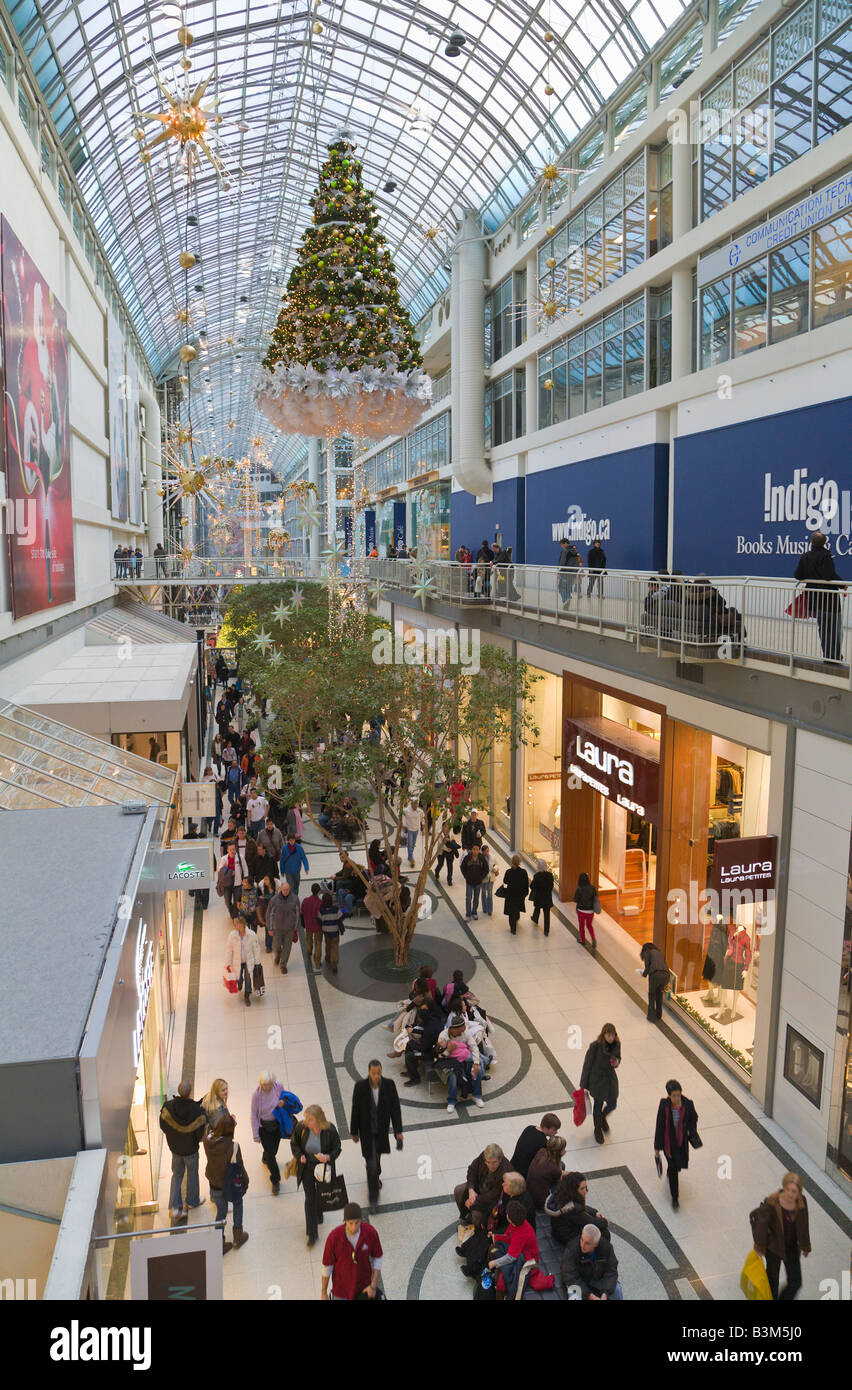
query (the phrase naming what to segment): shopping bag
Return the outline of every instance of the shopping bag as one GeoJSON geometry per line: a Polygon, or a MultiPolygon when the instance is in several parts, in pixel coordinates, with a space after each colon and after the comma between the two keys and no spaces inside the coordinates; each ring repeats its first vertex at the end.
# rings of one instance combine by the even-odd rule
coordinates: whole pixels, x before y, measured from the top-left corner
{"type": "Polygon", "coordinates": [[[234,993],[238,993],[238,982],[233,976],[229,970],[226,970],[223,975],[223,983],[227,991],[233,994],[234,993]]]}
{"type": "Polygon", "coordinates": [[[771,1301],[772,1297],[764,1262],[753,1248],[746,1258],[740,1278],[740,1288],[748,1301],[771,1301]]]}
{"type": "Polygon", "coordinates": [[[803,589],[797,591],[791,604],[786,607],[785,612],[787,615],[791,615],[795,618],[805,619],[810,616],[807,590],[803,589]]]}
{"type": "Polygon", "coordinates": [[[580,1089],[574,1091],[573,1096],[574,1103],[573,1116],[575,1126],[580,1126],[584,1121],[586,1117],[586,1095],[584,1090],[580,1089]]]}
{"type": "Polygon", "coordinates": [[[253,967],[252,982],[254,991],[259,995],[265,995],[265,982],[263,968],[262,964],[258,963],[253,967]]]}
{"type": "Polygon", "coordinates": [[[457,1225],[457,1244],[460,1246],[473,1234],[476,1228],[471,1224],[459,1221],[457,1225]]]}
{"type": "Polygon", "coordinates": [[[329,1182],[318,1182],[315,1187],[319,1211],[323,1213],[341,1210],[348,1204],[348,1198],[346,1184],[343,1175],[334,1175],[329,1182]]]}

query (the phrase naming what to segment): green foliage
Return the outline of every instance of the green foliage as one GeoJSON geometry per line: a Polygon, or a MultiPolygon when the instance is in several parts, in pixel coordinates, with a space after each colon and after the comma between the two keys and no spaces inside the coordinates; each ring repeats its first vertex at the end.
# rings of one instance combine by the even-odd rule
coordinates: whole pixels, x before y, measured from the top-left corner
{"type": "Polygon", "coordinates": [[[320,372],[345,366],[356,371],[367,361],[381,368],[416,369],[422,365],[420,350],[407,314],[401,304],[395,268],[381,231],[373,195],[362,184],[362,166],[349,143],[342,139],[332,146],[320,172],[318,188],[314,190],[312,223],[303,234],[264,366],[272,370],[278,362],[313,368],[320,372]]]}

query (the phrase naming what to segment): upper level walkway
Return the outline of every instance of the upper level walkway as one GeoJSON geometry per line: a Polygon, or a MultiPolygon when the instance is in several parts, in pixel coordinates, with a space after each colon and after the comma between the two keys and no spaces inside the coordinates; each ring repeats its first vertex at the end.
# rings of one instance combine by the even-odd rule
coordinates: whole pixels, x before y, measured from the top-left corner
{"type": "MultiPolygon", "coordinates": [[[[852,687],[852,602],[844,582],[806,591],[793,580],[740,576],[661,576],[647,572],[571,570],[529,565],[466,566],[444,561],[367,560],[341,564],[340,575],[365,582],[374,600],[393,593],[409,596],[424,609],[432,601],[460,609],[469,617],[475,612],[510,612],[537,622],[585,630],[623,639],[641,650],[687,662],[727,661],[852,687]]],[[[192,607],[217,608],[233,585],[299,579],[323,582],[328,578],[328,561],[293,558],[252,561],[197,556],[185,563],[178,557],[168,556],[125,562],[128,572],[116,576],[120,588],[133,588],[142,599],[160,604],[165,596],[192,607]]]]}

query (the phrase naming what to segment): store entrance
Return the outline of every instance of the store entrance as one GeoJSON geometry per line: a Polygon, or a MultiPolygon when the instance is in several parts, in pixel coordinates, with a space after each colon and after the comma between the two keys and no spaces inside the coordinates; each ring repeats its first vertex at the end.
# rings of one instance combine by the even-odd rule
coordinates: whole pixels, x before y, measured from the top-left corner
{"type": "Polygon", "coordinates": [[[634,811],[628,811],[601,796],[599,800],[601,824],[600,837],[600,853],[596,881],[602,908],[638,945],[653,940],[657,860],[657,825],[634,811]]]}

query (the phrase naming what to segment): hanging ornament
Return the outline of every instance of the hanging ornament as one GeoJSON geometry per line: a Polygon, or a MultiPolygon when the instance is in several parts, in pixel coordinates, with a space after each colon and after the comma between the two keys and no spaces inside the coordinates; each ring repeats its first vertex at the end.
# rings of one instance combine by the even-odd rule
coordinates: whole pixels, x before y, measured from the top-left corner
{"type": "Polygon", "coordinates": [[[548,378],[543,382],[544,389],[548,391],[552,391],[554,385],[553,380],[548,378]]]}
{"type": "MultiPolygon", "coordinates": [[[[136,112],[137,119],[159,123],[161,130],[146,147],[144,153],[150,154],[158,145],[172,142],[179,148],[184,171],[190,180],[193,174],[196,149],[202,152],[218,174],[224,173],[224,166],[207,142],[207,135],[210,124],[218,124],[221,118],[215,116],[213,110],[201,105],[211,78],[207,78],[190,90],[188,80],[184,78],[184,90],[182,94],[172,92],[155,71],[154,79],[165,104],[164,109],[158,112],[136,112]]],[[[186,30],[190,43],[193,37],[186,30]]]]}
{"type": "Polygon", "coordinates": [[[183,344],[179,351],[179,356],[182,361],[187,362],[193,361],[197,356],[196,349],[190,344],[183,344]]]}
{"type": "Polygon", "coordinates": [[[196,262],[196,258],[195,254],[187,250],[182,250],[178,256],[178,261],[181,267],[187,270],[195,266],[196,262]]]}

